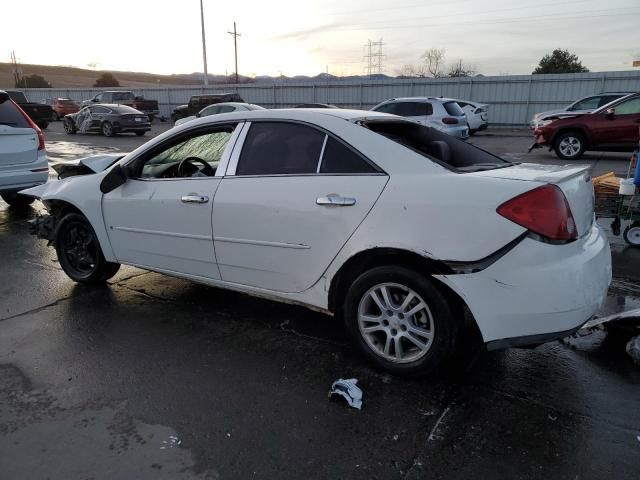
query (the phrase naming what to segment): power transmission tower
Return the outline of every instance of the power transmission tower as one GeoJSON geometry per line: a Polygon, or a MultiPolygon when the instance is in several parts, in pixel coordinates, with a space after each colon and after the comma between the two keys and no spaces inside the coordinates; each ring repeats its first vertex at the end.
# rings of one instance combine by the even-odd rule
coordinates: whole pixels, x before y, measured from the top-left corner
{"type": "Polygon", "coordinates": [[[382,47],[386,44],[384,44],[381,37],[379,41],[373,42],[375,41],[368,40],[367,49],[367,55],[364,56],[367,60],[367,76],[371,77],[374,74],[381,74],[383,69],[383,58],[384,56],[382,47]]]}
{"type": "Polygon", "coordinates": [[[234,43],[235,65],[235,83],[237,84],[239,83],[238,78],[238,63],[237,42],[237,37],[241,36],[241,34],[236,32],[236,22],[234,22],[234,27],[233,32],[227,32],[234,37],[234,43]]]}
{"type": "Polygon", "coordinates": [[[26,85],[23,85],[22,72],[21,68],[20,68],[14,51],[12,51],[10,56],[11,58],[12,69],[12,73],[14,78],[14,87],[23,87],[26,85]]]}

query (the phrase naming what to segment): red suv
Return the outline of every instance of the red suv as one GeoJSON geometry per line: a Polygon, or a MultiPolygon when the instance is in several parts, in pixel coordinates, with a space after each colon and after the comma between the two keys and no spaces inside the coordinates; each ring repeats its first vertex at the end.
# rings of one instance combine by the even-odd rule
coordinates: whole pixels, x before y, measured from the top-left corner
{"type": "Polygon", "coordinates": [[[53,120],[58,120],[62,118],[66,115],[78,112],[80,108],[78,104],[71,99],[67,98],[57,98],[53,99],[49,99],[44,102],[52,107],[53,113],[53,120]]]}
{"type": "Polygon", "coordinates": [[[559,158],[569,160],[578,159],[586,150],[631,152],[638,143],[640,135],[640,93],[628,95],[606,105],[588,114],[582,114],[574,116],[547,120],[535,129],[535,143],[529,150],[546,146],[554,151],[559,158]]]}

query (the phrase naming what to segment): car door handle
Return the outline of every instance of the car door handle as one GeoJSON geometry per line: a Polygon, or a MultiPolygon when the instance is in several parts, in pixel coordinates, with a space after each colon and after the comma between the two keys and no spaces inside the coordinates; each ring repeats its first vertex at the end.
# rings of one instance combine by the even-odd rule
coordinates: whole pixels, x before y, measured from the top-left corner
{"type": "Polygon", "coordinates": [[[200,195],[196,194],[187,194],[189,195],[184,195],[181,197],[181,201],[185,203],[206,203],[209,201],[209,197],[207,196],[200,195]]]}
{"type": "Polygon", "coordinates": [[[327,206],[325,205],[342,206],[351,206],[356,204],[356,199],[351,197],[344,197],[338,194],[332,194],[334,193],[323,196],[317,198],[316,203],[318,205],[327,206]]]}

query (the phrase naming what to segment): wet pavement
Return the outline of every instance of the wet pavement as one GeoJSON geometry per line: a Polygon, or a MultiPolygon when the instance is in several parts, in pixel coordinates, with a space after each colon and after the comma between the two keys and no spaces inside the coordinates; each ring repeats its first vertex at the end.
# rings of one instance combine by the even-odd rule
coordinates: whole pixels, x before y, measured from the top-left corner
{"type": "MultiPolygon", "coordinates": [[[[78,287],[62,273],[52,249],[30,236],[25,222],[41,207],[37,204],[26,212],[16,212],[0,201],[0,402],[0,479],[198,479],[235,478],[464,479],[473,478],[636,479],[640,470],[640,370],[624,352],[624,334],[605,331],[528,350],[486,353],[479,351],[464,351],[456,365],[427,380],[406,380],[374,372],[351,348],[337,320],[299,307],[274,303],[126,266],[103,288],[78,287]],[[365,394],[362,412],[326,396],[331,383],[338,378],[358,377],[365,394]]],[[[602,315],[640,306],[640,250],[626,248],[620,238],[612,236],[615,279],[602,315]]],[[[75,136],[80,146],[47,130],[48,148],[55,160],[67,160],[103,149],[126,152],[142,142],[137,138],[75,136]]],[[[520,155],[529,138],[484,136],[471,140],[501,155],[520,155]]],[[[587,159],[603,169],[620,167],[622,156],[587,159]]],[[[555,159],[538,151],[535,156],[549,162],[555,159]]]]}

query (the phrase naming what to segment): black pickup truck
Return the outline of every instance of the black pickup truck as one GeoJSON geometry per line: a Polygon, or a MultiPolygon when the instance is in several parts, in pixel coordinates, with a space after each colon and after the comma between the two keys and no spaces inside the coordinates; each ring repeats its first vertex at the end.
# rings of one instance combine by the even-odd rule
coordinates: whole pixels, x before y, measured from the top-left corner
{"type": "Polygon", "coordinates": [[[29,102],[23,92],[19,91],[7,91],[11,99],[20,106],[39,128],[46,129],[53,117],[53,111],[50,105],[29,102]]]}
{"type": "Polygon", "coordinates": [[[89,100],[82,101],[81,107],[97,104],[115,104],[126,105],[144,113],[149,117],[149,121],[152,122],[155,116],[159,115],[159,105],[157,100],[146,99],[140,96],[136,96],[132,91],[118,90],[113,91],[104,91],[96,95],[89,100]]]}
{"type": "Polygon", "coordinates": [[[213,104],[225,102],[239,102],[244,103],[244,100],[236,93],[221,93],[219,94],[208,94],[191,96],[188,104],[184,105],[180,105],[173,110],[171,117],[174,122],[179,119],[195,115],[202,109],[207,106],[213,104]]]}

